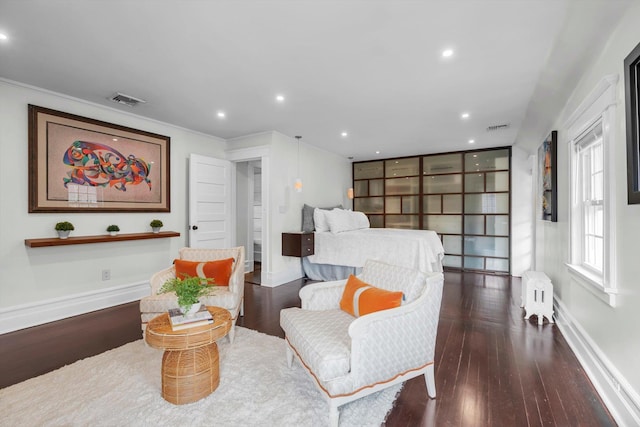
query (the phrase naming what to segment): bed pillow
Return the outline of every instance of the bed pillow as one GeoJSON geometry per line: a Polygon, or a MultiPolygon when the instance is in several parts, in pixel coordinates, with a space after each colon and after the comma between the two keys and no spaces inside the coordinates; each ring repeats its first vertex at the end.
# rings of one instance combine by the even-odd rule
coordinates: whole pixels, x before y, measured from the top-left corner
{"type": "MultiPolygon", "coordinates": [[[[304,203],[302,211],[302,225],[301,230],[304,232],[311,232],[315,231],[314,217],[314,207],[304,203]]],[[[318,209],[329,210],[336,208],[342,209],[342,205],[338,205],[334,207],[320,208],[318,209]]]]}
{"type": "Polygon", "coordinates": [[[365,229],[370,228],[370,222],[367,216],[367,215],[362,212],[357,211],[353,211],[352,213],[351,211],[352,218],[354,225],[354,229],[365,229]]]}
{"type": "Polygon", "coordinates": [[[394,308],[401,306],[403,299],[403,293],[390,291],[375,287],[364,282],[353,275],[350,275],[346,283],[340,303],[340,308],[355,317],[359,317],[371,313],[378,311],[394,308]]]}
{"type": "Polygon", "coordinates": [[[330,229],[327,218],[327,214],[332,211],[316,208],[314,208],[313,219],[316,232],[326,232],[330,231],[330,229]]]}
{"type": "Polygon", "coordinates": [[[232,271],[234,259],[229,257],[228,259],[216,260],[203,262],[175,259],[174,264],[176,273],[176,277],[183,277],[186,275],[193,277],[212,278],[214,279],[214,284],[218,286],[228,286],[232,271]]]}
{"type": "Polygon", "coordinates": [[[364,213],[338,209],[332,209],[334,210],[324,212],[329,229],[333,233],[338,233],[368,228],[371,226],[367,217],[364,213]]]}

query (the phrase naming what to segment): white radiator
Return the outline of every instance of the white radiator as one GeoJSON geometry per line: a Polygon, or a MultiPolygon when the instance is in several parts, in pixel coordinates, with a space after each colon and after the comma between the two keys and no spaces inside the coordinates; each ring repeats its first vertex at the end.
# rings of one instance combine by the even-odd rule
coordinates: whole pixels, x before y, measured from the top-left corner
{"type": "Polygon", "coordinates": [[[528,271],[522,275],[522,298],[521,307],[524,307],[526,313],[524,319],[528,319],[532,315],[536,315],[538,319],[538,325],[542,325],[545,315],[550,323],[554,323],[553,318],[553,286],[550,280],[544,272],[528,271]]]}

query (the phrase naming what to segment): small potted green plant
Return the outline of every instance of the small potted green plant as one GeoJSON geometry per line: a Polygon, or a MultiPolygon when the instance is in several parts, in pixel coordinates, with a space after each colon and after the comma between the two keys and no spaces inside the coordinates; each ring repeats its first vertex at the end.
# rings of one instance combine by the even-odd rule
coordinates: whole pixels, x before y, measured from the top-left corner
{"type": "Polygon", "coordinates": [[[157,219],[155,219],[150,222],[150,226],[151,226],[154,233],[158,233],[163,225],[162,221],[157,219]]]}
{"type": "Polygon", "coordinates": [[[115,225],[109,225],[106,229],[107,233],[108,231],[111,236],[116,236],[119,231],[120,231],[119,226],[114,224],[115,225]]]}
{"type": "Polygon", "coordinates": [[[55,224],[55,229],[58,233],[59,238],[61,239],[65,239],[69,236],[70,232],[71,231],[75,229],[72,223],[71,223],[67,221],[62,221],[64,222],[59,222],[55,224]]]}
{"type": "Polygon", "coordinates": [[[215,287],[214,279],[210,278],[193,277],[185,275],[181,277],[172,278],[166,281],[159,290],[158,294],[170,292],[175,292],[178,298],[178,304],[183,314],[195,313],[200,308],[201,304],[199,300],[201,296],[209,295],[215,287]]]}

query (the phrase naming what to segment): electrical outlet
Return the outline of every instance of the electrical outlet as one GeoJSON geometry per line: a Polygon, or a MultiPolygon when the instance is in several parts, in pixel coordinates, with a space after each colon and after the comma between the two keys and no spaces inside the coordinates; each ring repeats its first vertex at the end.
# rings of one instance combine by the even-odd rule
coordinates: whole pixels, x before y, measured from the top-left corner
{"type": "Polygon", "coordinates": [[[110,269],[103,269],[102,272],[102,279],[103,281],[107,281],[110,280],[111,276],[111,274],[110,269]]]}

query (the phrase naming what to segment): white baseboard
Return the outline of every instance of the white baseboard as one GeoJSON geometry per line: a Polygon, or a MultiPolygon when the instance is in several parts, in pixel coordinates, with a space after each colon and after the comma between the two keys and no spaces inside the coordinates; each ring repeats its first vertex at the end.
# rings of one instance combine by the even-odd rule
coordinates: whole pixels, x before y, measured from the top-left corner
{"type": "Polygon", "coordinates": [[[637,393],[569,312],[564,304],[555,296],[556,323],[571,348],[617,423],[621,426],[640,426],[640,397],[637,393]]]}
{"type": "Polygon", "coordinates": [[[148,281],[136,283],[76,294],[0,309],[0,334],[6,333],[94,311],[138,300],[150,294],[150,286],[148,281]]]}
{"type": "Polygon", "coordinates": [[[262,271],[261,285],[268,287],[276,287],[281,285],[304,277],[304,273],[301,266],[281,271],[275,273],[262,271]]]}

